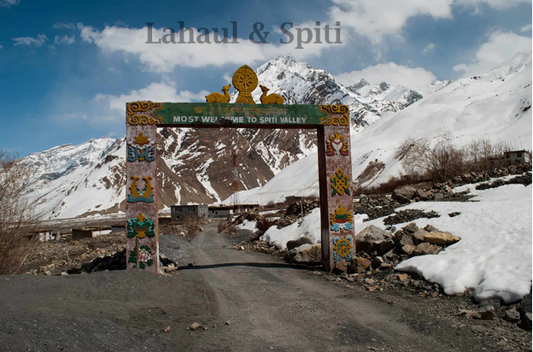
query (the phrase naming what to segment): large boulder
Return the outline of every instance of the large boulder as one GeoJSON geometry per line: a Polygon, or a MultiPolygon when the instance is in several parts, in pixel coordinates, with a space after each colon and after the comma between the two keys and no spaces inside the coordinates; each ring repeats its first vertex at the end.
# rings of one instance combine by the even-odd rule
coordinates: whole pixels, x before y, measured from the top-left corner
{"type": "Polygon", "coordinates": [[[313,240],[306,236],[303,236],[295,240],[288,241],[286,245],[288,251],[289,251],[300,246],[304,244],[314,244],[313,240]]]}
{"type": "Polygon", "coordinates": [[[425,242],[441,246],[448,246],[457,242],[461,240],[461,238],[456,236],[454,236],[448,232],[434,231],[433,231],[424,235],[423,240],[425,242]]]}
{"type": "Polygon", "coordinates": [[[304,244],[300,246],[293,249],[288,252],[289,260],[293,262],[312,264],[316,264],[320,263],[322,258],[321,255],[321,245],[304,244]]]}
{"type": "Polygon", "coordinates": [[[442,248],[431,244],[427,242],[423,242],[419,244],[413,249],[412,254],[413,256],[431,254],[438,254],[442,249],[442,248]]]}
{"type": "Polygon", "coordinates": [[[403,187],[395,189],[392,194],[392,198],[400,203],[406,204],[410,203],[411,199],[415,198],[417,194],[417,190],[414,187],[410,186],[403,186],[403,187]]]}
{"type": "Polygon", "coordinates": [[[395,246],[394,241],[392,236],[390,232],[381,229],[373,225],[370,225],[364,229],[355,237],[356,243],[356,247],[357,251],[363,251],[368,254],[370,254],[376,250],[379,254],[383,254],[395,246]]]}

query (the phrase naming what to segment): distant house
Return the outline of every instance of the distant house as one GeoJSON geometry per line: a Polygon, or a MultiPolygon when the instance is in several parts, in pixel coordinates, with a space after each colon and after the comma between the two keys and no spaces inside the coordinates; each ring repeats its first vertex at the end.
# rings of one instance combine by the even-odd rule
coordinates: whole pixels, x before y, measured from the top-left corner
{"type": "Polygon", "coordinates": [[[507,163],[512,164],[520,164],[527,163],[531,162],[531,157],[530,152],[529,152],[525,150],[518,150],[516,151],[509,151],[504,153],[504,158],[507,163]]]}
{"type": "Polygon", "coordinates": [[[171,206],[171,221],[185,221],[188,215],[197,215],[199,219],[204,219],[208,218],[208,205],[179,205],[175,206],[171,206]]]}
{"type": "Polygon", "coordinates": [[[218,218],[226,218],[230,216],[234,213],[234,207],[232,206],[228,206],[223,205],[219,206],[210,206],[209,209],[209,218],[215,219],[218,218]]]}
{"type": "Polygon", "coordinates": [[[252,211],[260,206],[257,204],[246,204],[226,205],[223,204],[215,206],[209,206],[209,218],[226,218],[232,215],[237,214],[248,211],[252,211]]]}

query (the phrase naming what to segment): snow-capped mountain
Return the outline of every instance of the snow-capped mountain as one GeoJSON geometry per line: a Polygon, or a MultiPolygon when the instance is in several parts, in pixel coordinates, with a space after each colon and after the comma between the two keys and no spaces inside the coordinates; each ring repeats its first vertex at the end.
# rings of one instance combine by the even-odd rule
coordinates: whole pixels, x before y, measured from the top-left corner
{"type": "MultiPolygon", "coordinates": [[[[276,93],[284,96],[287,104],[322,104],[337,103],[349,106],[354,129],[358,131],[371,124],[387,113],[399,111],[422,98],[422,94],[402,86],[393,87],[386,82],[382,82],[372,88],[364,79],[348,88],[336,81],[333,75],[322,69],[316,69],[304,62],[296,61],[293,57],[281,56],[276,59],[267,62],[258,68],[256,72],[260,83],[269,88],[271,93],[276,93]]],[[[257,89],[252,93],[255,101],[260,102],[261,90],[257,89]]],[[[235,91],[232,95],[232,103],[236,98],[235,91]]]]}
{"type": "MultiPolygon", "coordinates": [[[[352,162],[354,179],[361,174],[372,161],[382,162],[385,166],[381,172],[363,186],[385,182],[392,176],[398,176],[403,170],[400,161],[394,158],[398,147],[408,137],[415,139],[427,138],[434,143],[445,133],[451,134],[454,144],[459,147],[478,139],[487,139],[493,142],[506,142],[519,149],[531,150],[532,138],[532,114],[531,110],[532,88],[532,55],[531,51],[518,53],[515,57],[492,70],[487,74],[461,79],[455,82],[441,82],[432,94],[401,111],[385,116],[358,134],[352,133],[352,162]]],[[[261,188],[240,197],[241,201],[249,203],[264,203],[281,201],[288,195],[318,195],[318,176],[316,154],[312,154],[287,167],[261,188]]],[[[364,82],[357,87],[365,87],[364,82]]]]}
{"type": "MultiPolygon", "coordinates": [[[[164,128],[159,131],[158,160],[159,208],[181,203],[212,203],[229,197],[232,191],[232,160],[229,154],[236,146],[239,150],[239,174],[241,189],[248,190],[262,186],[288,165],[316,152],[316,136],[314,131],[254,129],[192,129],[164,128]]],[[[28,156],[24,162],[34,168],[34,178],[29,196],[37,205],[44,218],[63,218],[84,215],[113,213],[125,209],[125,139],[104,138],[92,140],[76,146],[66,145],[28,156]]],[[[270,93],[277,93],[286,97],[286,104],[323,104],[340,103],[349,105],[355,133],[386,115],[402,109],[421,98],[420,94],[404,87],[392,87],[384,82],[364,94],[339,84],[331,74],[289,57],[282,56],[277,59],[268,61],[256,70],[260,84],[270,88],[270,93]]],[[[253,93],[254,100],[259,103],[261,91],[258,87],[253,93]]],[[[233,101],[237,98],[234,91],[233,101]]]]}

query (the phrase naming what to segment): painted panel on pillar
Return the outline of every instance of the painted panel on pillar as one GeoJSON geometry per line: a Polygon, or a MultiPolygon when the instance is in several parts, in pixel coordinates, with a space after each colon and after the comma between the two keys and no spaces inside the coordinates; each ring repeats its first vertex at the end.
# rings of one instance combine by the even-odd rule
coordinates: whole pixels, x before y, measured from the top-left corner
{"type": "Polygon", "coordinates": [[[157,103],[147,104],[128,104],[127,122],[135,122],[127,124],[127,155],[126,176],[127,180],[126,197],[127,243],[126,247],[127,269],[142,269],[157,272],[159,267],[157,204],[156,159],[156,152],[155,145],[157,133],[157,127],[151,116],[153,109],[157,109],[157,103]],[[143,108],[151,107],[147,110],[143,110],[143,108]]]}

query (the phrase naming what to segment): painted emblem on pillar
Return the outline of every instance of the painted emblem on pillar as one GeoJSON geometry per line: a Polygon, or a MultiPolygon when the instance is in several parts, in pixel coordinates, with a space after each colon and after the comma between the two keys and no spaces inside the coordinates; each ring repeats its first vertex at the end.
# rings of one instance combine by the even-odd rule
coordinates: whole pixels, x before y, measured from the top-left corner
{"type": "Polygon", "coordinates": [[[331,230],[337,232],[343,232],[347,230],[353,229],[353,212],[351,211],[348,212],[340,203],[339,207],[332,212],[330,212],[330,218],[331,230]]]}
{"type": "Polygon", "coordinates": [[[139,268],[144,270],[147,266],[151,266],[153,264],[152,255],[153,255],[152,251],[150,247],[146,245],[142,245],[140,246],[139,247],[139,253],[137,253],[137,249],[136,248],[131,251],[129,257],[128,262],[131,263],[136,264],[137,262],[137,254],[139,257],[139,268]]]}
{"type": "Polygon", "coordinates": [[[346,126],[350,124],[349,110],[346,105],[320,105],[319,107],[320,111],[326,112],[328,116],[320,118],[320,124],[325,125],[332,126],[346,126]],[[332,116],[334,115],[342,115],[340,116],[332,116]]]}
{"type": "Polygon", "coordinates": [[[141,101],[139,102],[135,102],[127,103],[127,116],[126,120],[128,124],[133,125],[147,125],[162,124],[162,118],[154,113],[163,109],[163,103],[156,103],[148,101],[141,101]]]}
{"type": "Polygon", "coordinates": [[[128,150],[127,161],[130,162],[142,161],[151,162],[155,160],[155,150],[153,146],[154,142],[148,138],[140,131],[140,134],[132,140],[129,140],[127,146],[128,150]]]}
{"type": "Polygon", "coordinates": [[[127,220],[127,237],[130,238],[137,237],[141,239],[147,237],[155,237],[155,225],[154,220],[145,217],[141,211],[138,217],[131,220],[127,220]]]}
{"type": "Polygon", "coordinates": [[[140,179],[139,177],[133,176],[131,178],[133,181],[129,188],[131,193],[128,194],[127,201],[130,203],[135,203],[139,202],[152,203],[154,202],[154,194],[152,193],[153,189],[151,182],[152,178],[151,176],[141,178],[145,181],[145,186],[143,189],[139,189],[137,183],[140,179]]]}
{"type": "Polygon", "coordinates": [[[344,258],[348,263],[353,257],[353,246],[351,237],[338,237],[333,239],[333,255],[335,263],[340,261],[344,258]]]}
{"type": "Polygon", "coordinates": [[[339,134],[339,133],[335,133],[329,136],[329,141],[326,141],[326,156],[333,156],[338,155],[347,156],[349,155],[348,144],[345,140],[345,136],[339,134]]]}
{"type": "Polygon", "coordinates": [[[331,185],[333,189],[332,196],[339,195],[341,196],[345,194],[350,196],[350,181],[348,177],[346,176],[341,168],[337,168],[336,172],[331,178],[331,185]]]}

